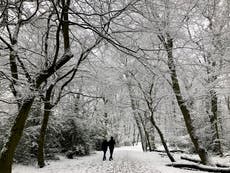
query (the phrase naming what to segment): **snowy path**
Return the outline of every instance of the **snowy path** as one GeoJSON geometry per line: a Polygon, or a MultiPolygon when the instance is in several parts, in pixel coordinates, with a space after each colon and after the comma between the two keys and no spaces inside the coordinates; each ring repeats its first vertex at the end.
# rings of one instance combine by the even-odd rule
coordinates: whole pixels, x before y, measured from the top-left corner
{"type": "MultiPolygon", "coordinates": [[[[72,159],[66,159],[62,158],[62,159],[58,161],[54,161],[50,162],[50,164],[45,167],[41,169],[33,167],[28,167],[20,165],[15,165],[13,168],[13,173],[202,173],[197,171],[184,170],[170,167],[166,167],[165,164],[169,163],[168,158],[160,156],[158,153],[144,153],[138,150],[130,150],[130,148],[123,148],[125,147],[119,149],[115,148],[114,159],[113,161],[102,161],[102,153],[98,152],[89,156],[72,159]]],[[[108,157],[109,152],[106,156],[108,157]]]]}

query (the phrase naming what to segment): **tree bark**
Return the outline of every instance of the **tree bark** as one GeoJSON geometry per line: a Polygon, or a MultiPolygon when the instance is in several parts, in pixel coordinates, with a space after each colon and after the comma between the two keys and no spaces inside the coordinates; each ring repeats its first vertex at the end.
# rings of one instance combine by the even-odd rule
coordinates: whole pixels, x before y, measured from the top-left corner
{"type": "Polygon", "coordinates": [[[22,135],[26,120],[29,114],[29,112],[33,103],[34,99],[34,97],[30,98],[28,98],[23,101],[20,108],[17,116],[11,129],[10,135],[8,140],[4,146],[1,152],[0,159],[0,167],[1,173],[11,173],[13,160],[14,155],[17,145],[19,142],[22,135]]]}
{"type": "Polygon", "coordinates": [[[190,137],[192,142],[194,145],[196,151],[200,158],[202,163],[205,164],[212,164],[207,152],[205,148],[202,146],[201,145],[192,122],[191,114],[182,97],[181,89],[179,83],[176,71],[176,67],[174,63],[173,50],[173,40],[168,34],[168,37],[166,41],[164,38],[163,43],[165,48],[167,52],[168,58],[168,67],[169,67],[172,84],[172,88],[175,94],[177,102],[184,118],[185,124],[190,137]]]}
{"type": "Polygon", "coordinates": [[[171,162],[175,162],[175,160],[173,156],[171,154],[168,148],[164,138],[163,134],[160,129],[156,124],[155,119],[154,121],[153,115],[151,115],[150,120],[152,124],[155,128],[157,131],[159,135],[163,146],[167,155],[171,162]]]}
{"type": "Polygon", "coordinates": [[[145,94],[146,94],[143,90],[139,82],[139,86],[142,91],[143,94],[148,108],[150,113],[150,121],[153,127],[154,128],[156,129],[160,137],[161,141],[162,144],[164,148],[167,155],[171,162],[175,162],[175,160],[173,156],[171,154],[166,143],[164,136],[160,129],[156,123],[156,121],[154,119],[154,111],[153,102],[152,93],[151,95],[153,88],[154,85],[152,83],[151,88],[149,93],[149,97],[146,96],[145,94]]]}
{"type": "Polygon", "coordinates": [[[137,111],[138,111],[137,108],[137,104],[135,100],[134,99],[133,92],[131,87],[129,83],[128,85],[128,87],[131,103],[131,107],[133,111],[135,121],[138,128],[139,133],[141,140],[142,147],[143,151],[144,151],[148,150],[146,148],[145,136],[144,136],[142,128],[138,118],[140,116],[137,111]]]}
{"type": "MultiPolygon", "coordinates": [[[[19,142],[22,135],[26,120],[27,120],[29,112],[33,103],[35,96],[31,96],[33,91],[34,92],[32,88],[31,95],[28,95],[25,99],[20,102],[20,106],[19,111],[12,127],[10,133],[10,135],[7,142],[5,143],[1,152],[0,159],[0,167],[1,173],[11,173],[14,154],[17,146],[19,142]]],[[[42,83],[46,81],[47,79],[48,78],[65,64],[73,57],[73,55],[70,50],[69,43],[69,35],[68,20],[64,22],[60,21],[60,22],[63,26],[63,36],[65,52],[63,56],[56,61],[50,66],[43,70],[35,76],[34,80],[30,84],[35,88],[33,89],[38,89],[42,83]]],[[[68,19],[68,8],[66,7],[64,11],[61,12],[64,12],[65,19],[68,19]]],[[[70,1],[71,0],[67,0],[67,5],[69,5],[70,1]]],[[[31,93],[26,93],[29,94],[31,93]]]]}
{"type": "Polygon", "coordinates": [[[134,114],[134,118],[138,128],[138,131],[140,136],[142,147],[143,152],[144,151],[147,151],[146,145],[145,136],[143,133],[143,131],[141,125],[137,116],[135,115],[134,114]]]}
{"type": "Polygon", "coordinates": [[[136,129],[134,124],[133,127],[133,136],[132,145],[134,146],[136,143],[136,129]]]}
{"type": "Polygon", "coordinates": [[[210,91],[211,103],[211,110],[212,114],[210,116],[210,121],[213,133],[212,141],[214,146],[212,150],[221,156],[223,156],[222,146],[221,145],[219,129],[218,124],[218,108],[217,103],[218,105],[218,99],[216,93],[216,91],[212,90],[210,91]]]}
{"type": "Polygon", "coordinates": [[[51,95],[54,85],[50,85],[50,86],[47,91],[46,94],[44,106],[44,113],[43,117],[42,124],[40,131],[40,133],[38,141],[38,151],[37,156],[38,166],[41,168],[45,166],[44,148],[45,140],[46,131],[48,126],[49,117],[51,112],[52,106],[50,102],[51,100],[51,95]]]}
{"type": "MultiPolygon", "coordinates": [[[[142,125],[146,140],[146,143],[149,148],[149,151],[152,151],[152,147],[151,146],[149,134],[146,128],[146,124],[144,122],[143,117],[142,119],[141,114],[139,117],[142,125]]],[[[147,151],[147,146],[146,149],[147,151]]]]}

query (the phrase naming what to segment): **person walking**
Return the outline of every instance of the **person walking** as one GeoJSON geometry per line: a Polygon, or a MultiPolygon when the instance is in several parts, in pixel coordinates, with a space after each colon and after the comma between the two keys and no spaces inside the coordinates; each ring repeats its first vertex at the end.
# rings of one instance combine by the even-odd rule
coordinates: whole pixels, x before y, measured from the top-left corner
{"type": "Polygon", "coordinates": [[[109,148],[110,152],[110,156],[109,159],[110,161],[113,160],[113,154],[115,143],[115,141],[111,135],[111,138],[108,143],[109,148]]]}
{"type": "Polygon", "coordinates": [[[102,150],[104,154],[103,155],[103,161],[107,160],[106,159],[106,154],[108,146],[108,143],[106,139],[104,139],[104,141],[102,143],[102,150]]]}

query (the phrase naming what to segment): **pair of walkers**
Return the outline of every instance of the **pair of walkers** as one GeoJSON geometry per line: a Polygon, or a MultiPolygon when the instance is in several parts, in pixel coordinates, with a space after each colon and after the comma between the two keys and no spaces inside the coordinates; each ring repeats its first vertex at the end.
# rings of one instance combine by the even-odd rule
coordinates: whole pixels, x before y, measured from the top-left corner
{"type": "Polygon", "coordinates": [[[111,160],[109,161],[113,160],[113,154],[115,143],[115,141],[112,136],[109,141],[105,140],[103,141],[102,145],[102,149],[104,154],[103,157],[103,161],[107,160],[106,159],[106,153],[109,146],[110,154],[109,160],[111,160]]]}

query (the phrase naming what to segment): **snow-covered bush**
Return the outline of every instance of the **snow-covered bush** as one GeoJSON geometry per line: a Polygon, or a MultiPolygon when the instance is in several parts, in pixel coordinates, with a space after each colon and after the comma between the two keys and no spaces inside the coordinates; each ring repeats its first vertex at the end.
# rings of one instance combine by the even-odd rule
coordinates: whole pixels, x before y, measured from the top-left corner
{"type": "Polygon", "coordinates": [[[15,156],[14,158],[16,162],[25,163],[23,164],[28,164],[33,163],[36,158],[37,150],[37,145],[36,141],[39,134],[39,128],[40,127],[36,126],[34,127],[33,127],[25,129],[23,137],[22,137],[18,146],[16,150],[15,156]]]}
{"type": "Polygon", "coordinates": [[[186,135],[182,136],[175,137],[172,139],[170,139],[171,147],[173,147],[177,149],[184,150],[190,153],[194,153],[195,150],[192,143],[190,138],[189,135],[186,135]]]}
{"type": "Polygon", "coordinates": [[[61,123],[61,134],[59,139],[60,141],[60,145],[63,152],[70,151],[80,151],[75,154],[77,155],[87,155],[89,154],[91,150],[101,150],[101,144],[104,139],[106,135],[106,129],[105,129],[97,123],[91,123],[91,121],[87,119],[87,114],[84,118],[80,118],[72,117],[66,120],[61,123]]]}
{"type": "Polygon", "coordinates": [[[61,131],[61,137],[59,140],[62,151],[75,151],[75,154],[78,155],[88,155],[90,151],[90,149],[92,145],[92,140],[90,137],[90,132],[86,125],[77,121],[77,119],[69,119],[68,121],[64,122],[63,122],[62,126],[64,127],[61,131]]]}

